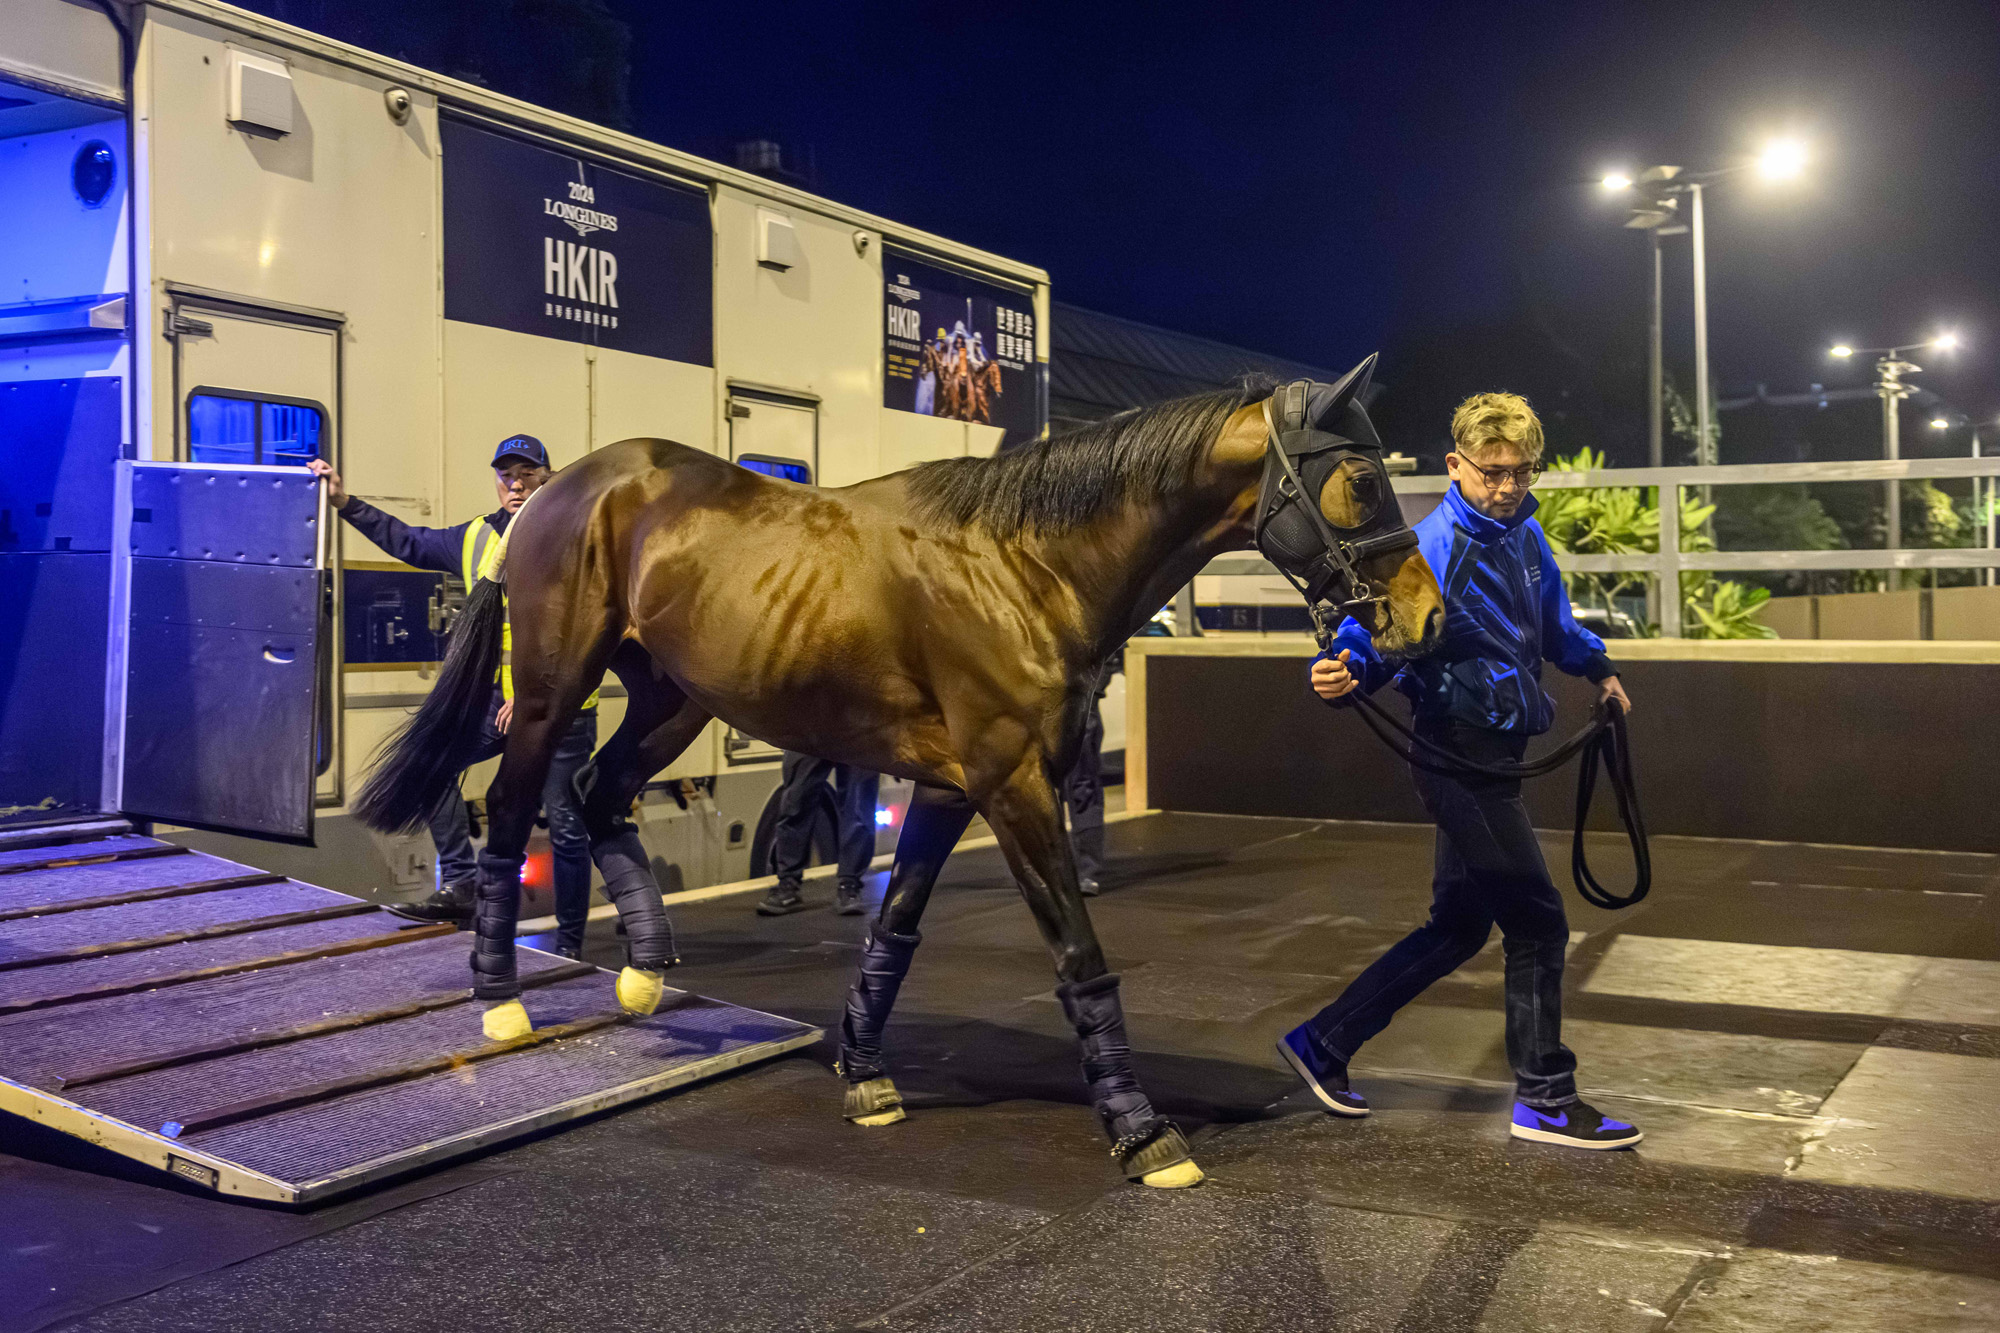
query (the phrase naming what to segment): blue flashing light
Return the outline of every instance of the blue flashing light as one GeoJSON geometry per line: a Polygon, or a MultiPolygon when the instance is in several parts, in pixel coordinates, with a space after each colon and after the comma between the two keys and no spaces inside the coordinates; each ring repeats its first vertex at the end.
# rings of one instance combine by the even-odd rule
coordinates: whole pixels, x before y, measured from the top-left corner
{"type": "Polygon", "coordinates": [[[875,813],[875,822],[878,827],[893,827],[896,821],[896,811],[892,808],[878,808],[875,813]]]}

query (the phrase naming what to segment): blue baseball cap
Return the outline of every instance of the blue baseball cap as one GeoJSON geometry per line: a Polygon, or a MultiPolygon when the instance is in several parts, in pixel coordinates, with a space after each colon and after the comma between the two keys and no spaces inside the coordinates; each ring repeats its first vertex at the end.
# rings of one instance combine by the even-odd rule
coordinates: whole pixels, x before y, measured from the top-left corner
{"type": "Polygon", "coordinates": [[[493,466],[497,469],[505,465],[505,459],[517,458],[544,469],[551,466],[546,448],[537,438],[524,434],[517,434],[501,441],[495,451],[493,466]]]}

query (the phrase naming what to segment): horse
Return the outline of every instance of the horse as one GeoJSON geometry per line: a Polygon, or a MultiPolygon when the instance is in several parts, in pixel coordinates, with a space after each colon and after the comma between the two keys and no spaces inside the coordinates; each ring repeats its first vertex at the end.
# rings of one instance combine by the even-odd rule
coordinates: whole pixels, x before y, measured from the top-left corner
{"type": "Polygon", "coordinates": [[[992,404],[1002,393],[1002,379],[998,361],[988,360],[972,378],[972,411],[969,419],[986,424],[992,424],[992,404]]]}
{"type": "Polygon", "coordinates": [[[1361,618],[1386,652],[1422,656],[1442,630],[1442,595],[1395,503],[1360,396],[1373,356],[1334,385],[1240,386],[1133,411],[993,456],[937,460],[845,488],[821,489],[771,479],[686,445],[643,437],[605,447],[557,473],[510,524],[498,568],[467,600],[432,694],[380,755],[356,805],[363,822],[383,831],[417,827],[455,777],[482,718],[510,616],[515,708],[500,768],[487,793],[490,838],[481,857],[472,966],[490,1036],[527,1032],[513,956],[521,864],[553,752],[565,728],[608,669],[626,686],[625,720],[576,780],[594,855],[627,930],[630,965],[618,976],[618,1000],[634,1014],[653,1011],[674,957],[659,890],[628,814],[644,786],[716,718],[772,744],[911,779],[916,785],[885,893],[846,1002],[837,1068],[846,1085],[842,1115],[860,1126],[895,1123],[905,1112],[883,1058],[882,1031],[918,943],[920,918],[944,863],[976,812],[986,819],[1053,958],[1061,1003],[1079,1038],[1090,1099],[1126,1178],[1168,1188],[1201,1180],[1181,1131],[1154,1109],[1132,1071],[1118,988],[1088,918],[1064,827],[1057,785],[1074,761],[1102,663],[1218,553],[1257,544],[1289,574],[1304,570],[1311,605],[1361,618]]]}

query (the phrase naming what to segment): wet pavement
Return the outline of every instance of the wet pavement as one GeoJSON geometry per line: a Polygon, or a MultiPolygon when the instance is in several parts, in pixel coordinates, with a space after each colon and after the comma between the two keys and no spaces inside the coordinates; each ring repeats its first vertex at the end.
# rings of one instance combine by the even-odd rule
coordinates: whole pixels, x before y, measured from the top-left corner
{"type": "MultiPolygon", "coordinates": [[[[829,1045],[451,1167],[482,1178],[61,1325],[90,1330],[522,1329],[893,1330],[1660,1330],[2000,1330],[2000,858],[1659,838],[1653,897],[1622,914],[1572,906],[1567,1033],[1587,1099],[1648,1132],[1638,1151],[1598,1155],[1509,1139],[1498,940],[1359,1053],[1354,1077],[1377,1111],[1363,1122],[1327,1118],[1276,1061],[1270,1046],[1424,916],[1430,855],[1428,829],[1158,814],[1111,825],[1108,891],[1090,909],[1124,992],[1139,1071],[1157,1103],[1189,1128],[1209,1180],[1195,1191],[1154,1192],[1120,1182],[1089,1112],[1046,955],[993,850],[960,854],[937,893],[888,1040],[911,1120],[873,1131],[842,1123],[829,1045]]],[[[671,981],[713,996],[834,1027],[864,923],[819,909],[776,920],[755,917],[750,896],[686,905],[675,913],[687,965],[671,981]]],[[[592,960],[621,961],[610,922],[592,925],[592,960]]]]}

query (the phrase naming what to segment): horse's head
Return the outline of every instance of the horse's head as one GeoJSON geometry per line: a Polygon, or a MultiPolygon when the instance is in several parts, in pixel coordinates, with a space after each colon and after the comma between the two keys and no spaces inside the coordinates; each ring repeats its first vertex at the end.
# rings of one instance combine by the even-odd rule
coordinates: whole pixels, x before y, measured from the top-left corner
{"type": "Polygon", "coordinates": [[[1382,445],[1360,401],[1376,360],[1373,355],[1332,385],[1301,380],[1281,387],[1263,406],[1269,433],[1254,528],[1256,547],[1298,587],[1328,630],[1350,614],[1368,629],[1383,651],[1410,658],[1431,652],[1442,633],[1444,610],[1441,591],[1396,500],[1382,456],[1382,445]]]}

